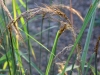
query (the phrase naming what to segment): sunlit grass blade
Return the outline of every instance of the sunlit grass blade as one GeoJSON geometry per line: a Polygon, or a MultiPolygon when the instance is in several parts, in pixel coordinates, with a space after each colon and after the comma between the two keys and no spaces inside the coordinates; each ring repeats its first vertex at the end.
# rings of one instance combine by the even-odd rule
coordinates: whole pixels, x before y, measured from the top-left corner
{"type": "MultiPolygon", "coordinates": [[[[20,35],[16,35],[16,42],[13,42],[13,44],[16,50],[18,61],[19,66],[20,64],[22,75],[24,75],[25,74],[24,69],[23,67],[21,58],[19,54],[19,46],[18,39],[19,41],[18,36],[20,35]]],[[[13,6],[12,5],[13,9],[14,20],[18,19],[17,18],[17,11],[18,11],[16,7],[17,3],[16,4],[16,0],[12,0],[12,4],[13,6]]],[[[15,25],[17,28],[18,30],[18,23],[16,21],[15,25]]]]}
{"type": "Polygon", "coordinates": [[[19,1],[24,8],[26,8],[26,4],[22,1],[24,0],[19,0],[19,1]]]}
{"type": "Polygon", "coordinates": [[[36,59],[36,55],[33,48],[32,49],[32,44],[30,42],[30,49],[34,58],[35,61],[36,59]]]}
{"type": "MultiPolygon", "coordinates": [[[[25,21],[23,17],[20,18],[21,24],[23,27],[25,32],[27,32],[27,29],[25,21]]],[[[16,7],[18,15],[20,15],[22,13],[20,9],[20,8],[16,2],[16,7]]]]}
{"type": "MultiPolygon", "coordinates": [[[[20,18],[21,24],[23,27],[24,28],[24,32],[28,33],[29,35],[28,29],[28,25],[27,27],[25,21],[23,17],[20,18]]],[[[36,57],[34,51],[34,50],[31,46],[31,44],[32,43],[28,42],[28,50],[32,50],[31,51],[33,56],[36,61],[36,57]]],[[[18,14],[19,16],[21,13],[21,12],[20,8],[16,2],[16,6],[18,14]]],[[[23,2],[21,1],[23,0],[20,0],[20,2],[24,3],[23,4],[24,7],[28,9],[27,4],[26,6],[24,2],[23,2]]],[[[26,39],[30,40],[29,39],[28,36],[26,34],[26,39]]],[[[30,51],[29,52],[29,59],[30,57],[30,51]]],[[[27,10],[26,9],[26,11],[27,11],[27,10]]],[[[28,23],[27,22],[27,24],[28,24],[28,23]]]]}
{"type": "Polygon", "coordinates": [[[100,0],[95,0],[95,1],[90,7],[87,14],[86,13],[86,18],[85,16],[84,22],[80,31],[79,35],[78,35],[73,47],[72,48],[67,60],[66,59],[66,63],[64,69],[61,74],[62,75],[64,75],[65,70],[72,55],[76,47],[76,46],[80,40],[85,29],[92,16],[95,11],[96,8],[99,1],[100,0]]]}
{"type": "Polygon", "coordinates": [[[54,44],[51,53],[50,53],[50,57],[47,65],[46,72],[45,72],[45,75],[49,75],[49,73],[51,68],[52,62],[53,62],[54,56],[56,52],[56,46],[57,46],[58,39],[60,34],[59,31],[57,32],[55,40],[54,40],[54,44]],[[54,53],[52,54],[52,53],[54,53]],[[54,54],[54,55],[53,55],[54,54]]]}
{"type": "Polygon", "coordinates": [[[6,61],[3,66],[3,70],[5,70],[6,69],[8,64],[7,63],[9,62],[6,61]]]}

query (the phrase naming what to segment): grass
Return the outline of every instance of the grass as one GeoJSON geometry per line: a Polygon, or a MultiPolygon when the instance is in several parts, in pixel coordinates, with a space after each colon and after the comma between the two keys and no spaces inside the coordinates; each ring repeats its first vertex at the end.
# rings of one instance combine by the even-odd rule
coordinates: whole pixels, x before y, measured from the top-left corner
{"type": "Polygon", "coordinates": [[[52,0],[50,0],[50,5],[43,4],[43,6],[39,6],[35,8],[31,9],[28,8],[28,2],[27,0],[25,1],[19,0],[19,2],[15,0],[12,0],[12,12],[9,11],[8,8],[3,0],[1,0],[0,5],[1,5],[1,9],[0,10],[2,11],[0,14],[1,14],[0,19],[0,50],[1,48],[0,55],[0,75],[32,75],[34,71],[36,75],[51,75],[51,74],[55,75],[56,72],[56,74],[61,75],[72,75],[74,70],[76,70],[78,75],[88,75],[90,71],[89,71],[90,69],[93,74],[94,75],[99,75],[100,73],[97,68],[97,57],[99,46],[100,38],[98,34],[98,37],[97,42],[94,48],[94,52],[91,56],[89,62],[86,59],[89,48],[90,41],[92,36],[92,33],[94,28],[96,13],[99,0],[94,0],[90,6],[86,15],[85,18],[82,17],[79,12],[72,7],[72,3],[71,0],[70,1],[70,6],[67,6],[62,3],[62,0],[61,0],[61,4],[57,5],[58,4],[52,4],[52,0]],[[74,42],[72,46],[68,46],[64,48],[63,49],[62,51],[57,54],[56,53],[59,39],[61,36],[66,30],[68,30],[72,33],[74,42]],[[31,21],[38,20],[39,20],[40,23],[40,18],[42,18],[41,21],[40,32],[34,34],[34,36],[30,34],[29,30],[30,26],[29,27],[31,21]],[[79,34],[77,35],[74,29],[73,22],[73,14],[77,15],[83,23],[81,28],[79,34]],[[84,47],[81,50],[81,46],[79,43],[87,26],[89,27],[84,47]],[[60,54],[65,51],[66,48],[71,48],[70,52],[65,62],[59,57],[58,58],[59,54],[60,54]],[[53,40],[54,44],[52,45],[52,49],[49,48],[50,40],[50,30],[55,30],[53,29],[59,27],[59,29],[54,29],[58,31],[54,34],[55,39],[53,40]],[[45,50],[46,54],[46,61],[43,62],[46,62],[45,70],[42,69],[42,64],[41,64],[43,60],[42,54],[45,50]],[[43,43],[43,37],[46,32],[47,32],[47,45],[46,47],[43,43]],[[68,17],[66,13],[61,10],[63,9],[69,11],[71,14],[71,19],[68,17]],[[47,29],[43,29],[46,21],[49,20],[48,27],[47,29]],[[53,25],[52,27],[50,24],[54,22],[56,22],[60,24],[57,26],[53,25]],[[24,8],[25,12],[22,12],[21,8],[19,5],[20,3],[24,8]],[[33,44],[33,40],[35,45],[37,42],[38,46],[38,47],[34,49],[33,44]],[[73,61],[73,63],[69,65],[72,56],[74,56],[73,61]],[[62,62],[55,62],[55,58],[56,60],[57,58],[62,62]],[[95,59],[95,66],[92,65],[92,61],[94,61],[95,59]],[[39,53],[35,53],[37,49],[38,51],[39,49],[39,53]],[[39,42],[37,36],[41,37],[40,38],[39,42]],[[23,45],[24,51],[22,49],[21,51],[23,45]],[[29,66],[27,68],[27,70],[25,66],[29,66]],[[25,64],[26,61],[28,65],[25,64]],[[56,69],[55,66],[59,68],[56,69]],[[52,69],[53,71],[54,73],[52,73],[52,69]],[[26,52],[26,53],[24,52],[25,50],[26,52]],[[39,56],[39,58],[36,57],[39,56]],[[58,16],[59,18],[56,17],[58,16]],[[49,56],[47,55],[50,54],[49,56]]]}

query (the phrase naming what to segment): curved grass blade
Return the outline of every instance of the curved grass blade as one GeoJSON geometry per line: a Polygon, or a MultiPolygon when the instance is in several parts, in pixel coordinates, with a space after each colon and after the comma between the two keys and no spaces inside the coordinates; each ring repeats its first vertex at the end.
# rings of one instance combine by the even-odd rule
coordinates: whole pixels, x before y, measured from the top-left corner
{"type": "Polygon", "coordinates": [[[45,72],[45,75],[49,75],[49,73],[54,57],[54,56],[56,52],[56,46],[57,46],[58,38],[59,38],[60,32],[59,31],[57,32],[55,40],[54,40],[54,44],[51,53],[50,53],[50,57],[48,62],[48,65],[47,65],[46,72],[45,72]],[[52,54],[52,53],[54,53],[52,54]],[[54,55],[53,55],[54,54],[54,55]]]}

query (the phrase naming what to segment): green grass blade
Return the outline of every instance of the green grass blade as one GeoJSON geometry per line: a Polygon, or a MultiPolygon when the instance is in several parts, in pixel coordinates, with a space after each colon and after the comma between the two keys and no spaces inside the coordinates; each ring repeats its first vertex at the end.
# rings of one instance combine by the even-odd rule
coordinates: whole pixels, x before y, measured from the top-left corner
{"type": "Polygon", "coordinates": [[[90,67],[90,65],[93,59],[95,54],[93,53],[91,57],[89,63],[88,61],[88,65],[84,75],[87,75],[88,71],[88,70],[90,67]]]}
{"type": "MultiPolygon", "coordinates": [[[[26,24],[23,17],[20,18],[21,24],[23,27],[25,32],[27,32],[27,29],[26,24]]],[[[20,8],[16,2],[16,7],[18,15],[20,15],[22,13],[20,9],[20,8]]]]}
{"type": "Polygon", "coordinates": [[[24,0],[19,0],[19,1],[24,8],[26,8],[26,4],[22,1],[24,0]]]}
{"type": "MultiPolygon", "coordinates": [[[[1,56],[0,59],[0,64],[4,63],[6,60],[6,54],[3,54],[2,58],[1,56]]],[[[8,51],[7,54],[8,56],[10,53],[10,51],[8,51]]]]}
{"type": "Polygon", "coordinates": [[[54,44],[50,55],[50,57],[48,62],[48,65],[47,65],[46,72],[45,72],[45,75],[49,75],[49,72],[51,68],[52,62],[53,62],[54,56],[56,52],[56,46],[57,46],[58,38],[59,38],[59,31],[57,32],[55,40],[54,40],[54,44]],[[54,53],[52,54],[52,53],[54,53]],[[54,55],[53,54],[54,54],[54,55]]]}
{"type": "MultiPolygon", "coordinates": [[[[96,12],[94,12],[91,20],[88,32],[85,44],[82,55],[81,62],[82,72],[84,72],[84,67],[87,55],[88,50],[91,37],[94,25],[95,13],[96,12]]],[[[95,11],[95,10],[94,9],[94,11],[95,11]]]]}

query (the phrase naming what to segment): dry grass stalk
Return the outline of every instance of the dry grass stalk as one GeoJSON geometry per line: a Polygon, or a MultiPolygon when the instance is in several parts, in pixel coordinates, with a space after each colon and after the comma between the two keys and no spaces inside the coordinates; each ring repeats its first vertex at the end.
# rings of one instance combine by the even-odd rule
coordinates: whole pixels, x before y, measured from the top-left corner
{"type": "Polygon", "coordinates": [[[51,10],[53,12],[55,13],[53,14],[60,15],[58,16],[62,17],[66,19],[67,22],[68,20],[68,22],[71,26],[71,23],[69,19],[66,14],[61,11],[56,7],[44,5],[47,6],[45,7],[51,10]]]}
{"type": "MultiPolygon", "coordinates": [[[[4,0],[0,0],[0,4],[6,13],[10,20],[10,22],[7,26],[8,29],[12,29],[8,31],[10,31],[14,30],[15,33],[17,37],[15,37],[19,40],[21,40],[24,44],[23,40],[24,41],[22,36],[18,28],[15,23],[17,22],[14,22],[14,20],[11,15],[11,14],[8,9],[5,5],[3,1],[4,0]]],[[[4,31],[5,33],[5,30],[4,31]]]]}
{"type": "Polygon", "coordinates": [[[0,4],[4,10],[7,14],[7,16],[11,19],[9,20],[13,20],[13,19],[8,9],[5,5],[3,1],[4,0],[0,0],[0,4]]]}
{"type": "Polygon", "coordinates": [[[71,8],[69,6],[65,6],[65,5],[51,5],[51,6],[44,5],[45,7],[38,7],[33,9],[29,9],[29,10],[22,13],[16,20],[17,22],[20,19],[20,17],[23,17],[28,20],[37,15],[41,15],[41,14],[48,13],[48,14],[52,14],[52,15],[54,14],[54,15],[59,15],[60,17],[65,18],[68,22],[70,24],[70,21],[66,15],[66,14],[61,11],[58,8],[67,8],[70,11],[72,10],[72,11],[74,14],[78,15],[79,18],[83,21],[83,19],[82,16],[79,13],[78,11],[76,11],[75,9],[71,8]],[[70,9],[72,9],[70,10],[70,9]]]}
{"type": "MultiPolygon", "coordinates": [[[[38,7],[33,9],[29,9],[29,10],[22,13],[16,20],[16,21],[13,22],[20,21],[18,20],[22,17],[24,17],[24,19],[28,20],[37,15],[40,15],[45,13],[57,15],[61,16],[61,17],[66,19],[67,20],[69,24],[71,24],[70,21],[66,15],[66,14],[59,10],[58,8],[62,7],[63,8],[67,8],[70,12],[72,9],[73,13],[74,13],[80,17],[83,22],[83,19],[81,15],[74,9],[69,7],[70,6],[60,5],[55,5],[49,6],[45,5],[45,7],[38,7]],[[70,11],[70,9],[71,9],[71,10],[70,11]]],[[[11,22],[12,22],[12,21],[11,20],[11,22]]],[[[10,24],[10,23],[9,22],[9,24],[10,24]]]]}
{"type": "MultiPolygon", "coordinates": [[[[78,50],[77,50],[78,52],[77,52],[77,62],[76,62],[80,66],[80,61],[81,59],[80,58],[81,58],[81,55],[80,55],[82,50],[82,48],[80,44],[77,45],[78,50]]],[[[80,68],[80,67],[79,67],[80,68]]],[[[81,69],[80,69],[81,70],[81,69]]]]}
{"type": "Polygon", "coordinates": [[[58,53],[57,53],[54,59],[57,59],[55,58],[59,57],[60,53],[61,55],[66,49],[67,51],[70,50],[73,46],[74,45],[69,45],[65,47],[58,53]]]}
{"type": "Polygon", "coordinates": [[[97,55],[99,47],[100,36],[99,36],[96,43],[95,50],[96,55],[97,55]]]}
{"type": "Polygon", "coordinates": [[[71,6],[62,5],[64,4],[60,4],[58,5],[51,5],[54,7],[65,9],[70,10],[68,11],[72,11],[72,13],[77,15],[82,21],[84,21],[83,17],[81,15],[78,11],[73,8],[69,7],[71,6]]]}
{"type": "MultiPolygon", "coordinates": [[[[58,73],[61,74],[64,68],[64,63],[56,63],[56,64],[58,67],[58,73]]],[[[64,75],[69,75],[66,73],[64,73],[64,75]]]]}

